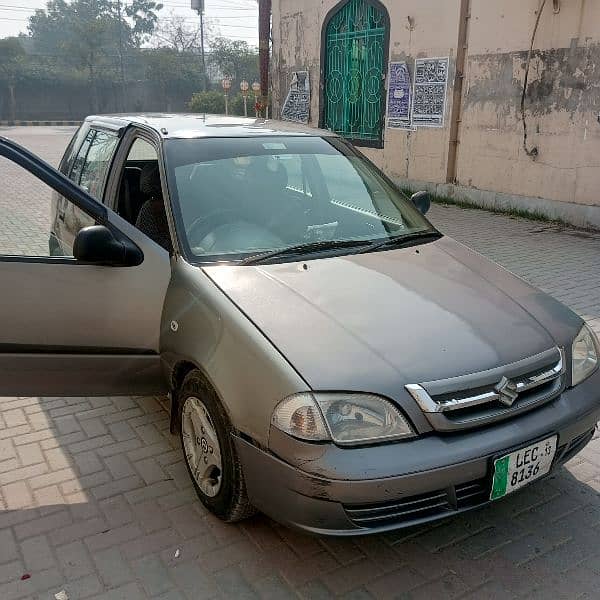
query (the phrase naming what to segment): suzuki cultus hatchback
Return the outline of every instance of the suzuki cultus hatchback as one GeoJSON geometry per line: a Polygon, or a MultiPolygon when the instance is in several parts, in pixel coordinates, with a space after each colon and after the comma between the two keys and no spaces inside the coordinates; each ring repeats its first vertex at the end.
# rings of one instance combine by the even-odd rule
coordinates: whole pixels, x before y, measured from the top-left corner
{"type": "Polygon", "coordinates": [[[74,136],[57,171],[9,140],[0,140],[0,154],[54,190],[48,248],[40,253],[17,252],[0,257],[1,309],[0,393],[14,395],[114,395],[170,393],[173,430],[178,430],[192,482],[204,506],[226,521],[240,520],[258,509],[280,522],[311,532],[338,535],[371,533],[439,519],[497,500],[552,472],[591,441],[600,413],[599,341],[580,317],[550,297],[438,231],[424,216],[430,204],[426,192],[409,198],[346,141],[328,132],[281,123],[194,115],[89,117],[74,136]]]}

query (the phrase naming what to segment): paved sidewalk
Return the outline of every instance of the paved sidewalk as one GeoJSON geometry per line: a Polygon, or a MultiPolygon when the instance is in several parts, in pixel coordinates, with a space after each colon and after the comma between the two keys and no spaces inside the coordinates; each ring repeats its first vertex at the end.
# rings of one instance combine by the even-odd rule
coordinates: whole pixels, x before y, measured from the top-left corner
{"type": "MultiPolygon", "coordinates": [[[[600,581],[600,436],[556,475],[494,505],[447,522],[393,534],[351,539],[318,539],[295,533],[260,515],[236,526],[227,526],[210,516],[196,499],[183,464],[178,439],[168,433],[168,414],[156,398],[8,398],[0,399],[0,600],[28,598],[51,599],[63,589],[70,600],[81,598],[109,600],[228,598],[403,598],[407,599],[464,598],[597,598],[600,581]]],[[[435,206],[430,217],[442,230],[502,264],[571,305],[600,330],[600,236],[472,210],[435,206]]],[[[59,128],[16,128],[0,132],[18,140],[56,164],[72,130],[59,128]]]]}

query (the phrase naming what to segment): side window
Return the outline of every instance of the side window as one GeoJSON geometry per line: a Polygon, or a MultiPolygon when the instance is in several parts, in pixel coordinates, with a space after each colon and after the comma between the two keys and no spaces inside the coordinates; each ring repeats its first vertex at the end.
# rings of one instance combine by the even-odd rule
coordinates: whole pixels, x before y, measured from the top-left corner
{"type": "Polygon", "coordinates": [[[78,183],[85,190],[96,199],[102,201],[102,196],[105,178],[118,142],[118,138],[115,134],[99,130],[94,132],[94,136],[89,144],[89,148],[81,169],[78,183]]]}
{"type": "MultiPolygon", "coordinates": [[[[73,257],[73,240],[79,230],[77,227],[67,228],[64,218],[57,209],[57,203],[52,199],[58,195],[53,189],[26,170],[4,157],[0,157],[0,180],[10,184],[4,189],[0,199],[0,256],[37,257],[73,257]]],[[[72,214],[74,209],[86,218],[86,224],[93,224],[94,220],[67,200],[61,197],[61,202],[66,208],[66,215],[72,214]]]]}
{"type": "Polygon", "coordinates": [[[69,178],[76,183],[79,184],[81,174],[86,158],[89,148],[95,133],[94,130],[89,130],[84,139],[75,157],[71,170],[69,174],[69,178]]]}
{"type": "Polygon", "coordinates": [[[117,213],[166,250],[172,253],[172,245],[164,200],[160,175],[158,154],[156,148],[150,143],[141,137],[135,139],[129,149],[121,175],[117,204],[117,213]]]}
{"type": "Polygon", "coordinates": [[[86,132],[86,126],[82,125],[73,136],[63,156],[58,169],[65,175],[69,176],[78,150],[80,147],[86,132]]]}
{"type": "Polygon", "coordinates": [[[157,152],[154,146],[143,138],[136,138],[131,147],[127,157],[127,163],[130,163],[138,161],[157,161],[158,157],[157,152]]]}
{"type": "MultiPolygon", "coordinates": [[[[119,192],[116,205],[118,214],[135,226],[144,202],[150,199],[148,186],[154,176],[156,185],[160,188],[160,182],[158,168],[158,154],[154,146],[143,138],[136,138],[129,149],[125,163],[121,174],[119,192]]],[[[162,196],[158,194],[158,200],[162,200],[162,196]]]]}

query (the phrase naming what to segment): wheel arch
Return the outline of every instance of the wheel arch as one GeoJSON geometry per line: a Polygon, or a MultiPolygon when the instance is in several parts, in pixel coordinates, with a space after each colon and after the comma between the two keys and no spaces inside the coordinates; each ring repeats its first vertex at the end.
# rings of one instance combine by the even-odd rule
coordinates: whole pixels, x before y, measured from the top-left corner
{"type": "Polygon", "coordinates": [[[232,419],[231,411],[225,402],[217,387],[202,367],[192,360],[186,359],[180,359],[174,365],[171,370],[170,380],[171,392],[170,432],[175,434],[179,426],[179,414],[180,400],[178,392],[185,379],[190,372],[197,371],[204,383],[214,391],[227,415],[233,428],[237,431],[238,430],[232,419]]]}

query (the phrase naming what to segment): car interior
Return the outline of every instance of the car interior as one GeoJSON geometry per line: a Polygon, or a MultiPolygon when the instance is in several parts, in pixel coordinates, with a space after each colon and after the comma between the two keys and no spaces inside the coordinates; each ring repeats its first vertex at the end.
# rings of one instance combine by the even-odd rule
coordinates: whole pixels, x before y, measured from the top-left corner
{"type": "Polygon", "coordinates": [[[278,246],[302,242],[308,227],[306,196],[288,187],[288,173],[283,164],[270,157],[260,156],[192,164],[176,169],[177,186],[180,206],[186,226],[188,240],[193,248],[205,252],[268,245],[278,246]]]}
{"type": "Polygon", "coordinates": [[[168,251],[172,252],[172,246],[162,191],[158,161],[155,149],[139,138],[134,143],[129,153],[121,178],[116,212],[130,223],[135,226],[168,251]]]}

